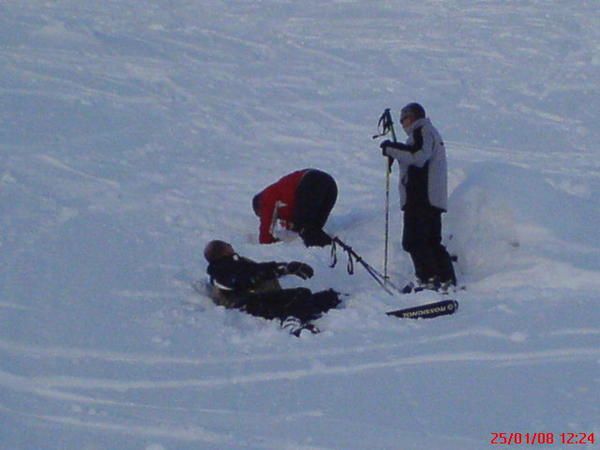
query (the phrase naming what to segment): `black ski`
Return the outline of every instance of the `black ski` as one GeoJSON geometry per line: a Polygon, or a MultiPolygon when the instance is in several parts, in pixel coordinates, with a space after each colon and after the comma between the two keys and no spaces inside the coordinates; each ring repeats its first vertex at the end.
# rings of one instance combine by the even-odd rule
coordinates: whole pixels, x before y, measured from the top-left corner
{"type": "Polygon", "coordinates": [[[401,309],[392,311],[386,313],[387,315],[402,318],[409,318],[413,319],[424,318],[432,318],[444,315],[450,315],[455,313],[459,305],[457,301],[449,299],[433,303],[430,303],[414,307],[401,309]]]}

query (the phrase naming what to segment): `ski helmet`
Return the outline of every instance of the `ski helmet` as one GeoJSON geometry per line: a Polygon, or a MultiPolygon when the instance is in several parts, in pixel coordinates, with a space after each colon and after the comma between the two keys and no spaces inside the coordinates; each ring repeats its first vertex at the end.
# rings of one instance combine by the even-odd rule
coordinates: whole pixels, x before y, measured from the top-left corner
{"type": "Polygon", "coordinates": [[[414,116],[416,120],[426,117],[426,112],[422,105],[416,102],[412,102],[403,107],[401,111],[400,118],[401,122],[406,116],[410,115],[414,116]]]}

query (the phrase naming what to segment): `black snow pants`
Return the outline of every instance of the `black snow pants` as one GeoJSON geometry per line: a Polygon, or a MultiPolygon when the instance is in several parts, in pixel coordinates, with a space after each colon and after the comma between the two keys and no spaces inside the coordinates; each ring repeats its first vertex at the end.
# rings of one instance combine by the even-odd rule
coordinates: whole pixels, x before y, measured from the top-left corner
{"type": "Polygon", "coordinates": [[[319,170],[311,169],[305,174],[300,182],[296,191],[293,223],[296,231],[300,231],[304,229],[316,229],[321,230],[325,224],[333,207],[337,199],[338,191],[336,183],[332,176],[319,170]]]}
{"type": "Polygon", "coordinates": [[[442,238],[441,209],[425,205],[406,208],[404,212],[404,223],[402,244],[404,250],[410,254],[414,265],[416,277],[425,283],[432,278],[440,282],[450,282],[455,286],[456,278],[450,255],[442,244],[442,238]]]}
{"type": "Polygon", "coordinates": [[[337,292],[330,290],[321,291],[313,294],[308,288],[294,288],[249,294],[244,299],[241,309],[252,315],[266,318],[267,319],[279,319],[283,320],[289,316],[297,317],[301,322],[305,323],[315,319],[321,316],[321,314],[339,305],[341,301],[337,292]]]}

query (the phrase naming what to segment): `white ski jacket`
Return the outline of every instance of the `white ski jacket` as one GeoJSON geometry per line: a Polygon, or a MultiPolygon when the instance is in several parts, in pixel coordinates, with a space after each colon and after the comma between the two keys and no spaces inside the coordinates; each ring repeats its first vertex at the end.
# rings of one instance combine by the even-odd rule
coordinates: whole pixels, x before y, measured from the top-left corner
{"type": "Polygon", "coordinates": [[[402,209],[412,208],[425,205],[435,207],[443,211],[447,211],[447,168],[446,153],[443,141],[439,133],[428,118],[423,118],[414,122],[408,131],[408,138],[405,144],[388,142],[385,148],[386,154],[398,161],[400,168],[400,178],[399,189],[402,209]]]}

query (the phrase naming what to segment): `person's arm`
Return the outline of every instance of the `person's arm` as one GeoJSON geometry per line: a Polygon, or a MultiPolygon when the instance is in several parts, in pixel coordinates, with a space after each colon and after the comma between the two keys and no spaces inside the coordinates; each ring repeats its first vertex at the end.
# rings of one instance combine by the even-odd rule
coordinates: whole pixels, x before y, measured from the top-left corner
{"type": "Polygon", "coordinates": [[[257,263],[245,258],[240,258],[236,260],[217,262],[208,266],[207,272],[211,279],[212,284],[222,290],[235,291],[245,291],[253,288],[260,282],[272,279],[278,278],[278,269],[281,265],[275,262],[261,263],[257,263]]]}
{"type": "Polygon", "coordinates": [[[411,165],[419,167],[423,167],[433,154],[434,141],[431,133],[423,130],[422,126],[413,131],[413,144],[411,145],[386,141],[382,145],[384,156],[389,156],[397,160],[404,165],[411,165]]]}
{"type": "Polygon", "coordinates": [[[255,277],[257,280],[264,281],[280,277],[286,275],[294,275],[304,279],[311,278],[314,274],[312,267],[307,264],[297,261],[293,261],[288,263],[282,262],[276,262],[256,263],[256,273],[255,277]]]}
{"type": "Polygon", "coordinates": [[[266,244],[274,243],[278,241],[272,234],[272,230],[276,219],[276,196],[270,191],[266,189],[261,196],[260,216],[259,239],[259,243],[266,244]]]}

